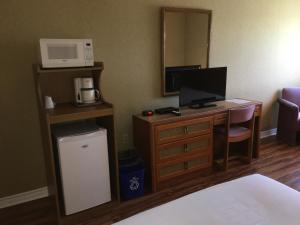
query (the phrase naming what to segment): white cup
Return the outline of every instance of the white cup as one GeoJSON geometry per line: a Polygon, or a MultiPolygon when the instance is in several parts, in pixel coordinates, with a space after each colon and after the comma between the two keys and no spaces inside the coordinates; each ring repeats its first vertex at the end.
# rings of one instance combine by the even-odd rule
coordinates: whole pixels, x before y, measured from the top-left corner
{"type": "Polygon", "coordinates": [[[45,96],[45,108],[48,109],[53,109],[55,105],[55,104],[52,99],[53,98],[49,96],[45,96]]]}

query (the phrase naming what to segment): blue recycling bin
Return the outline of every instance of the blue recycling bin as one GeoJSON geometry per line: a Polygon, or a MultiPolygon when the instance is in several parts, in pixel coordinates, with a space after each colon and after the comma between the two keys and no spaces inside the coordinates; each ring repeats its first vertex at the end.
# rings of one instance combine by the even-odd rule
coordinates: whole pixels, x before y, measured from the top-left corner
{"type": "Polygon", "coordinates": [[[120,186],[120,190],[122,199],[127,200],[141,196],[144,194],[144,166],[143,162],[140,157],[133,153],[126,153],[128,154],[124,154],[119,157],[119,170],[120,186]]]}

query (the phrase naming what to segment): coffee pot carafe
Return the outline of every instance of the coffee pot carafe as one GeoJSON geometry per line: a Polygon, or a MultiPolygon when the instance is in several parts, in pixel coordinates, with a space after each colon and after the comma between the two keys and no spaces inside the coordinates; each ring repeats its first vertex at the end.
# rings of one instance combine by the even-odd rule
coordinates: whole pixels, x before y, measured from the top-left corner
{"type": "Polygon", "coordinates": [[[91,77],[82,77],[80,78],[76,78],[74,79],[75,95],[75,102],[78,104],[89,104],[97,102],[99,100],[100,96],[99,90],[95,89],[94,86],[93,78],[91,77]]]}

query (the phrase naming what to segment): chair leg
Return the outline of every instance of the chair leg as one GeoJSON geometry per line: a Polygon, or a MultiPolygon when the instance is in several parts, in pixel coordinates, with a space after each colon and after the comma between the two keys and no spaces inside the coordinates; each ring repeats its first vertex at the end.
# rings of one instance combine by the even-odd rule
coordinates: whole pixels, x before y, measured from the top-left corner
{"type": "Polygon", "coordinates": [[[228,165],[229,151],[229,143],[226,139],[225,143],[224,154],[224,156],[223,169],[226,170],[228,169],[228,165]]]}
{"type": "Polygon", "coordinates": [[[247,157],[247,162],[250,163],[251,163],[252,159],[253,151],[253,138],[251,138],[253,137],[249,138],[248,142],[247,157]]]}

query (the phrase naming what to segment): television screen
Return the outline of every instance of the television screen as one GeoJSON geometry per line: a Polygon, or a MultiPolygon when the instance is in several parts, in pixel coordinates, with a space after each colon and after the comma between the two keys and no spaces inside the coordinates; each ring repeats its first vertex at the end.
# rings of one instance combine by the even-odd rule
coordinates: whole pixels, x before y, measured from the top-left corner
{"type": "Polygon", "coordinates": [[[184,74],[180,79],[180,83],[179,106],[192,106],[199,107],[203,106],[207,103],[216,101],[225,100],[226,90],[227,67],[221,67],[217,68],[211,68],[201,69],[195,72],[189,73],[184,74]]]}

